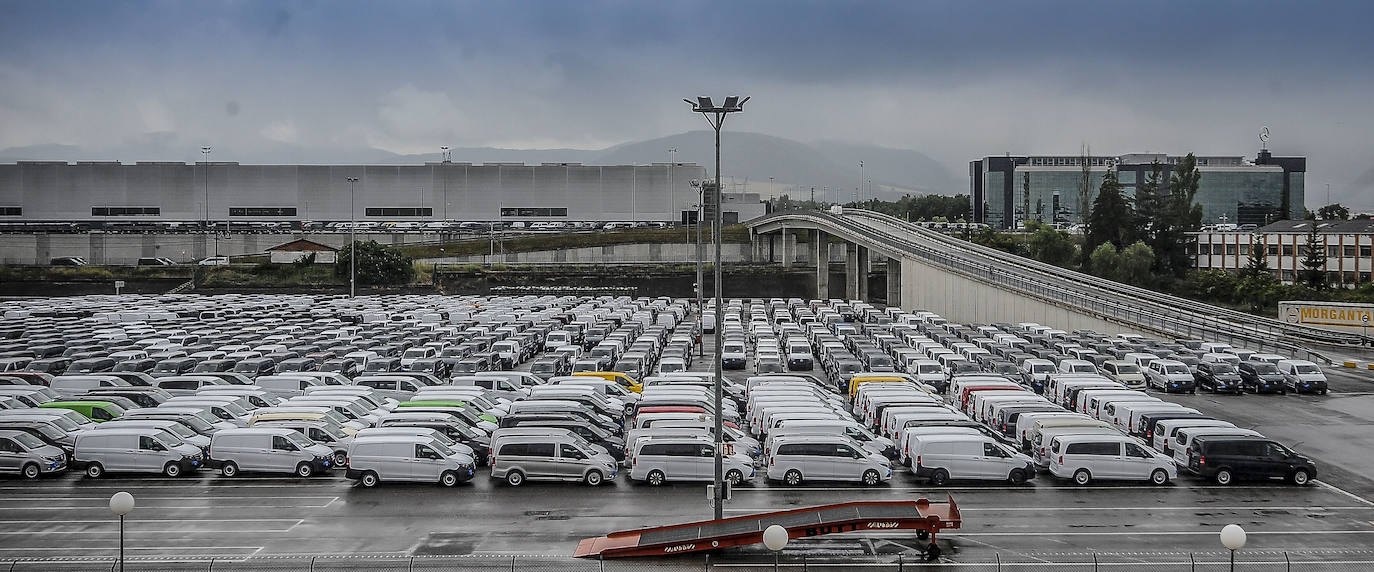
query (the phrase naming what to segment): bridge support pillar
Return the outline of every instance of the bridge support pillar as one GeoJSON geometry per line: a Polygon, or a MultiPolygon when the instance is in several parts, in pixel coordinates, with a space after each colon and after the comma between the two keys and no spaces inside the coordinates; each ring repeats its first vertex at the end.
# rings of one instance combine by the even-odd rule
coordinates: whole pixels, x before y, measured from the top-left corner
{"type": "Polygon", "coordinates": [[[815,261],[816,271],[816,298],[822,300],[829,299],[829,235],[819,230],[810,231],[811,257],[815,261]]]}
{"type": "Polygon", "coordinates": [[[857,267],[858,285],[858,299],[864,301],[870,301],[869,282],[868,278],[871,270],[871,254],[869,249],[860,245],[857,249],[858,261],[857,267]]]}
{"type": "Polygon", "coordinates": [[[854,300],[858,298],[860,281],[859,274],[858,252],[860,247],[856,244],[852,243],[846,243],[845,272],[845,300],[854,300]]]}
{"type": "Polygon", "coordinates": [[[784,229],[781,233],[782,247],[782,264],[784,269],[791,269],[795,256],[796,237],[794,232],[790,232],[784,229]]]}
{"type": "Polygon", "coordinates": [[[890,307],[900,307],[901,303],[902,281],[902,263],[901,259],[895,258],[887,258],[887,291],[886,304],[890,307]]]}

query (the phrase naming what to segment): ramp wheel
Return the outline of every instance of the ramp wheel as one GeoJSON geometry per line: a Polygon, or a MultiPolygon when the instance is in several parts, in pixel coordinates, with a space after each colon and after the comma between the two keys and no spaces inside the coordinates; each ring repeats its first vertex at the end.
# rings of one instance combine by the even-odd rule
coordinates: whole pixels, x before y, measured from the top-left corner
{"type": "Polygon", "coordinates": [[[941,554],[941,550],[936,543],[932,541],[926,548],[923,554],[926,561],[931,562],[937,561],[941,554]]]}

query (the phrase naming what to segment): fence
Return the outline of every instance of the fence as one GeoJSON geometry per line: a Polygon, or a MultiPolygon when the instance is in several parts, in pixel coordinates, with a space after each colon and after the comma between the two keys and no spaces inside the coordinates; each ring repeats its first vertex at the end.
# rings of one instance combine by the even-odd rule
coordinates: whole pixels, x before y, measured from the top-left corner
{"type": "MultiPolygon", "coordinates": [[[[1238,553],[1233,568],[1227,553],[1168,553],[1082,554],[1043,560],[1024,554],[1003,561],[999,556],[993,562],[927,563],[900,555],[852,557],[831,556],[783,557],[776,563],[765,555],[747,559],[726,559],[691,557],[657,559],[583,560],[551,556],[376,557],[366,556],[316,557],[265,557],[234,559],[143,559],[126,561],[123,570],[127,572],[490,572],[766,572],[895,572],[918,571],[981,572],[1284,572],[1350,572],[1374,570],[1374,550],[1353,549],[1311,553],[1266,552],[1238,553]]],[[[121,569],[115,559],[91,559],[72,561],[34,559],[0,561],[0,572],[116,572],[121,569]]]]}

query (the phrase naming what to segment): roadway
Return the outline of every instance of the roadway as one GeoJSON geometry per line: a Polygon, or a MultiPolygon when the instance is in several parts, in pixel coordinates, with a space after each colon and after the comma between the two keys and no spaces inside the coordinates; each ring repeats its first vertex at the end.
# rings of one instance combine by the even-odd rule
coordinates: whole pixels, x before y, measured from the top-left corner
{"type": "MultiPolygon", "coordinates": [[[[112,477],[92,482],[74,474],[36,482],[0,480],[0,560],[46,558],[46,565],[114,557],[118,524],[107,508],[108,496],[123,489],[132,493],[139,504],[127,521],[127,547],[130,559],[287,557],[292,555],[451,556],[482,558],[534,557],[566,562],[580,539],[612,531],[710,518],[702,485],[680,484],[657,488],[629,483],[624,476],[596,490],[577,484],[534,483],[515,489],[489,479],[481,470],[475,480],[451,490],[431,485],[390,485],[364,490],[337,474],[307,480],[273,476],[244,476],[230,480],[210,473],[173,480],[157,477],[112,477]]],[[[1185,477],[1164,488],[1120,482],[1077,487],[1044,476],[1021,488],[1000,484],[930,487],[899,471],[890,483],[875,488],[821,484],[792,489],[759,481],[737,489],[725,512],[732,515],[848,501],[955,496],[963,513],[964,528],[940,536],[946,562],[1072,562],[1098,558],[1143,562],[1183,558],[1190,552],[1221,558],[1217,533],[1224,524],[1239,523],[1252,535],[1247,550],[1260,555],[1290,551],[1323,560],[1374,560],[1374,461],[1367,453],[1374,444],[1374,387],[1367,372],[1332,369],[1332,393],[1326,397],[1196,395],[1171,398],[1293,444],[1316,460],[1322,473],[1315,486],[1296,488],[1280,484],[1246,483],[1224,488],[1185,477]]],[[[917,544],[907,530],[795,540],[786,550],[789,557],[893,559],[898,552],[912,558],[917,544]]],[[[717,554],[711,561],[758,562],[768,557],[762,546],[717,554]]],[[[701,556],[682,556],[677,561],[700,570],[701,556]]]]}

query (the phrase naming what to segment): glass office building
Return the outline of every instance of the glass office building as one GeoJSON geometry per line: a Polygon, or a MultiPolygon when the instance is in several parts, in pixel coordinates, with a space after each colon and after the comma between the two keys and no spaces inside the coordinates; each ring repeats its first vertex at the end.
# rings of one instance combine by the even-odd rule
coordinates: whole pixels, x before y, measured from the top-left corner
{"type": "MultiPolygon", "coordinates": [[[[1048,223],[1079,224],[1083,222],[1108,168],[1116,168],[1125,196],[1133,198],[1139,185],[1145,183],[1158,163],[1164,190],[1174,167],[1184,157],[1161,154],[1130,154],[1118,156],[991,156],[970,162],[970,194],[975,221],[1003,229],[1021,228],[1028,219],[1048,223]],[[1083,196],[1085,158],[1087,162],[1087,197],[1083,196]]],[[[1262,150],[1253,161],[1237,156],[1199,156],[1197,161],[1200,178],[1196,201],[1203,207],[1203,224],[1248,224],[1263,225],[1276,220],[1303,217],[1305,157],[1275,157],[1262,150]]]]}

